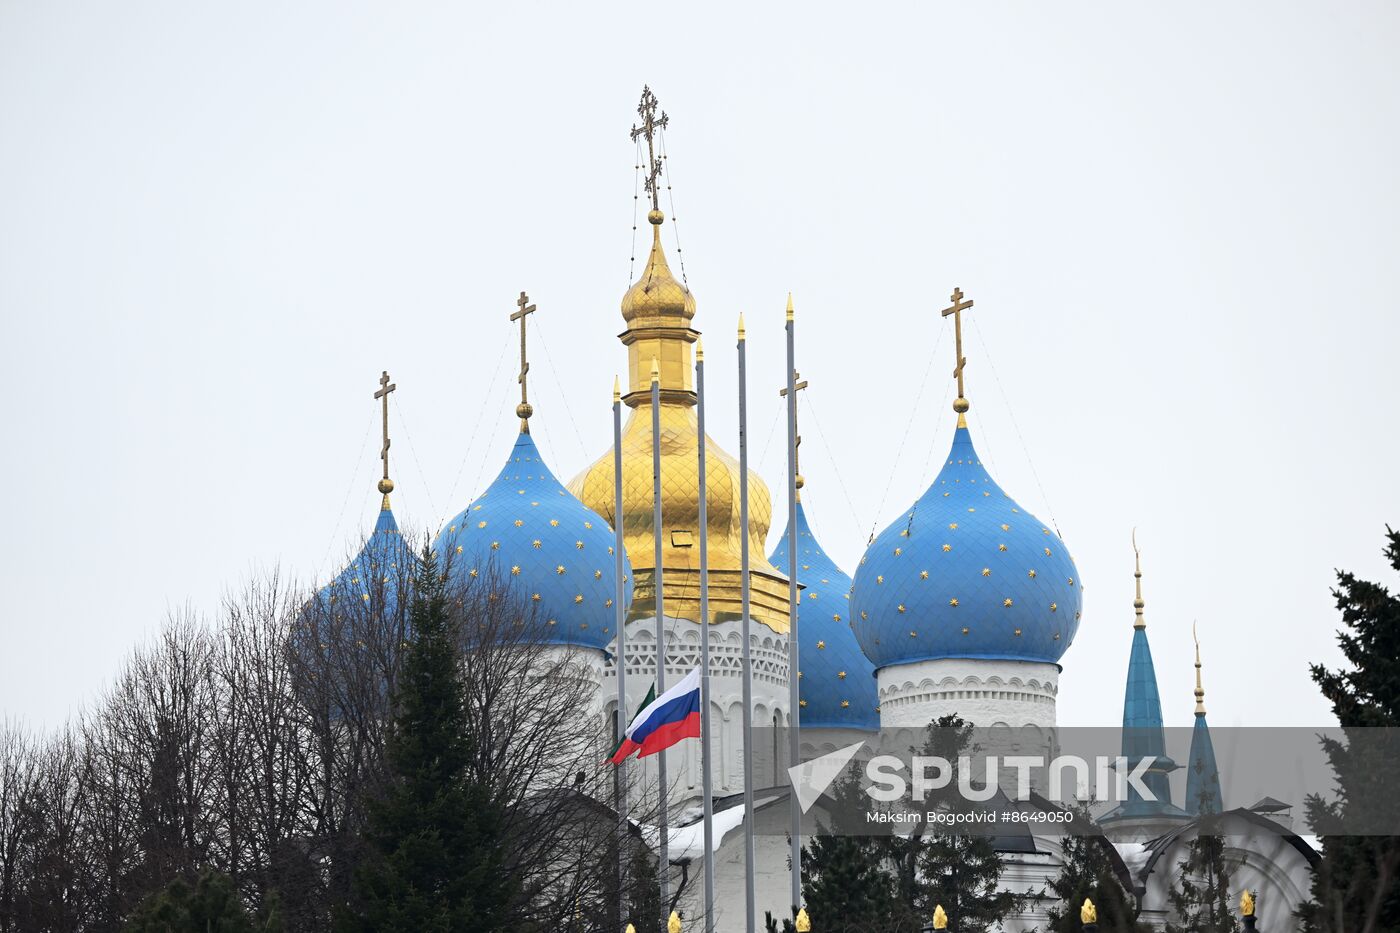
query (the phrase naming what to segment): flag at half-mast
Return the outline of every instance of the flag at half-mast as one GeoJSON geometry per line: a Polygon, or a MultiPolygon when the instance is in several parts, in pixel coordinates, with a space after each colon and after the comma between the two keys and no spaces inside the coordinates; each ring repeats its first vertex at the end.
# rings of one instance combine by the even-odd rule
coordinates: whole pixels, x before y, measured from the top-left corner
{"type": "Polygon", "coordinates": [[[647,757],[668,748],[686,738],[699,737],[701,733],[700,669],[696,668],[650,703],[644,706],[625,730],[625,739],[612,757],[611,762],[617,765],[635,753],[640,757],[647,757]]]}

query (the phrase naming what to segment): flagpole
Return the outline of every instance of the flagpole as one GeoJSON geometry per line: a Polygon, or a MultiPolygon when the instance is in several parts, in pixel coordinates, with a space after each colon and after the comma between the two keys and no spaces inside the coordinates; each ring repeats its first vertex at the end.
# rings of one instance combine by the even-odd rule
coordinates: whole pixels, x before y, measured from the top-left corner
{"type": "MultiPolygon", "coordinates": [[[[788,530],[790,622],[788,648],[789,674],[789,767],[795,767],[800,763],[799,622],[799,610],[797,534],[797,466],[795,338],[795,324],[792,298],[789,292],[786,313],[787,375],[787,437],[788,459],[787,494],[789,515],[788,530]]],[[[801,806],[795,792],[790,797],[791,833],[791,901],[794,911],[802,906],[801,835],[801,806]]]]}
{"type": "MultiPolygon", "coordinates": [[[[658,697],[665,693],[665,664],[666,660],[663,576],[663,567],[660,404],[659,363],[653,357],[651,376],[652,449],[653,471],[654,580],[656,623],[656,685],[658,697]]],[[[669,911],[668,788],[665,750],[657,755],[659,796],[659,874],[662,915],[663,920],[669,911]]]]}
{"type": "MultiPolygon", "coordinates": [[[[615,593],[614,597],[616,642],[615,664],[617,679],[616,739],[623,742],[628,724],[627,714],[625,634],[625,561],[623,539],[623,527],[622,424],[620,383],[615,375],[613,395],[614,461],[614,518],[615,593]]],[[[619,925],[623,918],[627,881],[627,855],[628,803],[627,766],[625,760],[618,766],[617,776],[618,800],[618,858],[619,925]]]]}
{"type": "Polygon", "coordinates": [[[712,786],[710,732],[710,637],[708,593],[707,506],[704,357],[703,343],[697,341],[696,366],[698,464],[699,613],[701,632],[701,749],[704,855],[704,933],[714,933],[713,791],[712,786]]]}
{"type": "Polygon", "coordinates": [[[752,686],[750,600],[750,542],[749,526],[746,388],[746,341],[743,317],[741,312],[738,327],[739,426],[741,559],[742,657],[742,716],[744,799],[746,933],[756,933],[755,853],[754,828],[752,686]]]}

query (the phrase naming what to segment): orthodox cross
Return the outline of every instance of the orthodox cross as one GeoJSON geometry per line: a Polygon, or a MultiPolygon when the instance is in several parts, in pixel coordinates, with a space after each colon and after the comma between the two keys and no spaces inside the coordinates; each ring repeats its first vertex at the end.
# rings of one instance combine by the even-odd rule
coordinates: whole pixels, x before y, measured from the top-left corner
{"type": "Polygon", "coordinates": [[[634,124],[630,136],[634,142],[643,137],[646,139],[648,154],[648,170],[645,187],[651,198],[653,210],[659,210],[659,190],[658,181],[662,171],[662,163],[655,153],[655,138],[656,132],[667,127],[669,120],[668,116],[663,110],[657,118],[658,100],[647,85],[644,88],[637,112],[641,118],[640,125],[634,124]]]}
{"type": "Polygon", "coordinates": [[[382,402],[382,437],[381,458],[383,466],[383,475],[379,486],[380,490],[386,497],[393,488],[393,484],[389,477],[389,452],[391,444],[388,426],[388,410],[389,394],[396,390],[396,384],[391,383],[388,371],[383,371],[379,382],[380,388],[375,392],[373,397],[382,402]]]}
{"type": "MultiPolygon", "coordinates": [[[[794,452],[794,467],[797,474],[797,486],[800,490],[804,484],[800,471],[800,447],[802,440],[801,435],[796,430],[796,425],[794,424],[795,447],[794,452]]],[[[807,388],[810,383],[806,380],[801,380],[800,373],[794,370],[794,394],[807,388]]],[[[779,392],[780,396],[785,398],[788,394],[787,387],[782,387],[779,392]]]]}
{"type": "Polygon", "coordinates": [[[960,288],[956,287],[951,295],[951,306],[942,310],[941,315],[945,317],[951,315],[955,318],[956,364],[953,374],[957,380],[958,396],[954,403],[954,410],[960,414],[968,410],[969,404],[965,397],[963,375],[966,362],[962,349],[961,313],[973,307],[974,303],[971,299],[964,299],[964,294],[960,288]]]}
{"type": "Polygon", "coordinates": [[[520,321],[520,350],[521,364],[518,380],[521,390],[521,402],[517,409],[517,415],[522,419],[521,433],[528,433],[528,420],[533,411],[528,401],[528,391],[527,378],[529,370],[527,355],[527,340],[526,317],[536,311],[535,304],[529,304],[528,294],[522,290],[517,301],[518,309],[510,315],[511,322],[520,321]]]}

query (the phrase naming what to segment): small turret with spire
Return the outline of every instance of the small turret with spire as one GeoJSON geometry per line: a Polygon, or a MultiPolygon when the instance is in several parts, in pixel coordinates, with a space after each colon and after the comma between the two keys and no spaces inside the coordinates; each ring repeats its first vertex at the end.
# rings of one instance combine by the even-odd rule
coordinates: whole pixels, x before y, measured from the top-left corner
{"type": "Polygon", "coordinates": [[[1195,643],[1195,705],[1193,729],[1188,768],[1185,807],[1188,812],[1196,816],[1221,812],[1223,808],[1223,798],[1213,746],[1206,719],[1202,681],[1202,668],[1199,639],[1196,634],[1196,627],[1193,622],[1193,639],[1195,643]]]}

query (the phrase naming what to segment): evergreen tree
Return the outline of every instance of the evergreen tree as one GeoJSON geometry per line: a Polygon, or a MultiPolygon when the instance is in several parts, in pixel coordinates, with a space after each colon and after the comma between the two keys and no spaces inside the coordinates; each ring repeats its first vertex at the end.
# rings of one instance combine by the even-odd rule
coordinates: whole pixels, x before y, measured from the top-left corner
{"type": "Polygon", "coordinates": [[[282,927],[273,908],[255,921],[245,908],[232,881],[225,875],[204,871],[191,883],[183,879],[176,879],[162,891],[143,902],[123,927],[123,933],[281,933],[282,927]]]}
{"type": "MultiPolygon", "coordinates": [[[[1364,825],[1367,820],[1394,822],[1396,801],[1393,789],[1387,787],[1394,770],[1394,752],[1362,738],[1357,730],[1400,727],[1400,598],[1380,584],[1359,580],[1351,572],[1339,572],[1334,596],[1345,627],[1337,639],[1350,668],[1335,670],[1312,664],[1310,672],[1350,739],[1346,744],[1326,739],[1323,744],[1337,779],[1338,799],[1326,801],[1315,795],[1306,800],[1309,824],[1322,840],[1322,858],[1313,876],[1312,901],[1299,908],[1298,915],[1308,933],[1376,933],[1400,929],[1400,837],[1347,835],[1346,828],[1364,825]]],[[[1384,553],[1392,568],[1400,573],[1400,533],[1388,527],[1384,553]]]]}
{"type": "Polygon", "coordinates": [[[830,809],[833,821],[811,837],[803,852],[803,894],[806,907],[818,928],[829,933],[845,933],[871,929],[873,924],[888,921],[893,903],[893,881],[885,867],[885,841],[878,836],[871,836],[862,819],[870,803],[861,786],[859,765],[853,763],[833,788],[834,804],[830,809]]]}
{"type": "MultiPolygon", "coordinates": [[[[1092,900],[1097,910],[1097,923],[1101,933],[1144,933],[1148,928],[1136,922],[1134,903],[1117,878],[1104,838],[1100,835],[1065,835],[1063,839],[1061,873],[1048,884],[1055,901],[1047,908],[1049,933],[1081,933],[1080,909],[1086,898],[1092,900]]],[[[1076,823],[1090,824],[1088,806],[1076,807],[1076,823]]]]}
{"type": "Polygon", "coordinates": [[[426,547],[415,579],[411,613],[412,632],[395,698],[396,718],[386,746],[388,781],[382,797],[370,803],[366,858],[356,872],[353,901],[338,917],[337,930],[346,933],[491,933],[503,930],[504,917],[516,894],[514,882],[502,868],[509,831],[487,788],[472,779],[470,766],[475,748],[465,713],[459,634],[450,613],[445,581],[432,550],[426,547]]]}
{"type": "Polygon", "coordinates": [[[1180,876],[1179,883],[1167,894],[1176,920],[1167,924],[1167,933],[1236,933],[1240,925],[1235,914],[1230,885],[1231,875],[1224,863],[1224,840],[1218,816],[1208,810],[1198,821],[1196,835],[1188,847],[1187,855],[1178,865],[1180,876]]]}

